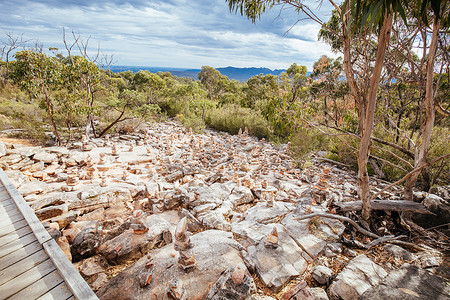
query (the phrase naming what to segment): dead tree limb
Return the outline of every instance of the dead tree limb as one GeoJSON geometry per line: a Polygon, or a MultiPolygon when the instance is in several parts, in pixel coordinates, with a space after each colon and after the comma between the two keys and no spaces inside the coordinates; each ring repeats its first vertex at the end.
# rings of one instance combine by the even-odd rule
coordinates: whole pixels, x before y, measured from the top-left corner
{"type": "MultiPolygon", "coordinates": [[[[293,219],[296,220],[303,220],[315,217],[322,217],[327,218],[336,219],[341,221],[350,223],[356,230],[363,234],[375,239],[381,239],[384,237],[381,237],[363,228],[356,223],[356,222],[349,218],[343,216],[326,213],[311,213],[313,214],[309,214],[293,219]]],[[[412,243],[397,240],[392,238],[393,239],[389,239],[390,244],[391,243],[396,244],[412,248],[423,252],[424,248],[412,243]]],[[[384,242],[379,242],[379,244],[383,243],[384,242]]]]}
{"type": "Polygon", "coordinates": [[[309,214],[293,219],[296,220],[303,220],[315,217],[321,217],[335,219],[346,222],[350,223],[356,230],[370,237],[374,238],[376,239],[381,237],[361,227],[353,220],[349,218],[343,216],[326,213],[311,213],[313,214],[309,214]]]}
{"type": "MultiPolygon", "coordinates": [[[[420,203],[415,202],[411,201],[399,200],[372,200],[371,205],[373,210],[394,211],[407,212],[411,212],[423,214],[434,214],[429,211],[420,203]]],[[[343,212],[352,211],[360,211],[362,208],[362,201],[349,201],[351,202],[336,203],[335,205],[339,207],[339,210],[343,212]]]]}
{"type": "Polygon", "coordinates": [[[440,160],[450,157],[450,153],[447,154],[434,159],[430,162],[421,166],[421,167],[416,168],[408,173],[401,179],[385,187],[385,188],[371,196],[370,199],[371,200],[375,199],[378,196],[382,193],[391,188],[401,183],[406,180],[412,176],[416,173],[440,160]]]}
{"type": "Polygon", "coordinates": [[[321,157],[315,157],[315,159],[331,163],[332,164],[333,164],[344,167],[348,168],[352,167],[350,165],[346,164],[333,160],[321,157]]]}

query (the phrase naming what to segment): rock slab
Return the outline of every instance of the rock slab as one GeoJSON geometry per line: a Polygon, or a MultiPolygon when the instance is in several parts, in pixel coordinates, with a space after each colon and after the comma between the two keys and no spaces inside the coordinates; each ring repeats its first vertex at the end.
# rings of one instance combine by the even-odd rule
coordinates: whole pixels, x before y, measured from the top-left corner
{"type": "Polygon", "coordinates": [[[408,264],[405,264],[398,270],[392,272],[382,280],[380,284],[367,290],[367,291],[363,293],[360,299],[365,300],[373,299],[412,300],[426,299],[445,300],[450,299],[450,282],[442,277],[433,274],[416,266],[408,264]]]}
{"type": "Polygon", "coordinates": [[[358,299],[365,291],[374,286],[378,285],[383,278],[388,274],[385,270],[373,262],[365,255],[361,254],[350,261],[349,263],[337,276],[330,287],[329,294],[330,292],[331,299],[338,299],[349,300],[358,299]]]}

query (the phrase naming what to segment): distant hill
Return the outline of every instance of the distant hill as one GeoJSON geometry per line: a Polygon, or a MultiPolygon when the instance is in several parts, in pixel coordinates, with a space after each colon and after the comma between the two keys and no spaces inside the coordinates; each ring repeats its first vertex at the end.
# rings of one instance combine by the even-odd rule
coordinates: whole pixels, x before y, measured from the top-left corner
{"type": "MultiPolygon", "coordinates": [[[[244,68],[238,68],[229,66],[231,67],[220,68],[216,68],[221,74],[226,76],[230,79],[241,81],[246,81],[250,78],[256,75],[261,74],[270,74],[277,75],[285,71],[284,69],[279,69],[273,70],[266,68],[258,68],[254,67],[244,68]]],[[[160,71],[165,72],[169,72],[173,75],[179,77],[187,77],[197,79],[197,75],[202,70],[198,69],[169,68],[159,67],[131,66],[112,66],[111,69],[114,72],[130,71],[137,72],[140,70],[147,70],[153,73],[159,72],[160,71]]]]}

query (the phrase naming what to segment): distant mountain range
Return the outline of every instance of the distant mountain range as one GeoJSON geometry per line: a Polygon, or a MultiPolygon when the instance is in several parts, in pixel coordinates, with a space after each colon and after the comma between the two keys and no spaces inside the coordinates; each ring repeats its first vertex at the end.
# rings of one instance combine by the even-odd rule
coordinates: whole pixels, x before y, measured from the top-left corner
{"type": "MultiPolygon", "coordinates": [[[[277,75],[285,71],[284,69],[279,69],[273,70],[266,68],[260,68],[252,67],[246,68],[227,67],[223,68],[216,68],[221,74],[226,76],[230,79],[241,81],[246,81],[250,78],[256,75],[261,74],[270,74],[277,75]]],[[[198,69],[169,68],[159,67],[131,66],[112,66],[110,71],[117,72],[129,71],[137,72],[140,70],[147,70],[153,73],[159,72],[160,71],[165,72],[169,72],[173,75],[179,77],[187,77],[197,79],[197,75],[202,70],[198,69]]]]}

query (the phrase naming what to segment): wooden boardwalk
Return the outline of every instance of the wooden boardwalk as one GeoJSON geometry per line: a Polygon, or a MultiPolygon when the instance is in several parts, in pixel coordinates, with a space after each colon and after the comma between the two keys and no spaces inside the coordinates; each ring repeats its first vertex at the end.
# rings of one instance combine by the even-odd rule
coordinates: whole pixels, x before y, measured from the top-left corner
{"type": "Polygon", "coordinates": [[[31,209],[3,171],[0,168],[0,299],[23,299],[27,300],[38,299],[98,299],[93,292],[56,243],[49,235],[31,209]]]}

